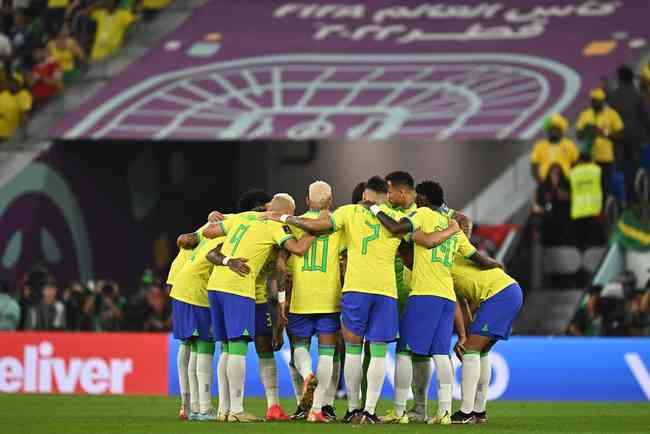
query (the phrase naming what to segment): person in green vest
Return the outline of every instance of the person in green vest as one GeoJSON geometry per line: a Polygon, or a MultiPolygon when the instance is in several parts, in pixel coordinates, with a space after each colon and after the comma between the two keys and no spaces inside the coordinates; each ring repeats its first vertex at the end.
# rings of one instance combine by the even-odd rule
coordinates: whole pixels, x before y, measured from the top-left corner
{"type": "Polygon", "coordinates": [[[572,168],[569,177],[571,192],[571,217],[578,248],[583,249],[589,246],[601,244],[603,242],[602,227],[598,219],[602,211],[603,197],[601,182],[602,171],[599,165],[591,161],[587,154],[581,154],[577,165],[572,168]]]}

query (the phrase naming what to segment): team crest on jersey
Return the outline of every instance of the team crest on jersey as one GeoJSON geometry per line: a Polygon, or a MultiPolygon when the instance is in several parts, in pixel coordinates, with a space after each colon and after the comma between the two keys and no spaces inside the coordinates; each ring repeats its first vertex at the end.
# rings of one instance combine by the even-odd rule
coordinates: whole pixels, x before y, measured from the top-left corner
{"type": "Polygon", "coordinates": [[[284,224],[283,229],[286,234],[291,234],[291,230],[289,226],[284,224]]]}

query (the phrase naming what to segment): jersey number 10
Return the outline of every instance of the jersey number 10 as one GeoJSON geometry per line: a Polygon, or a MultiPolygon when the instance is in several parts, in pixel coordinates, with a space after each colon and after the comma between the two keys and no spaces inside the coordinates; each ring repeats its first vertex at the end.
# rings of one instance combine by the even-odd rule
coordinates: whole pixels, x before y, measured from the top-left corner
{"type": "Polygon", "coordinates": [[[325,273],[327,269],[329,235],[324,235],[316,238],[307,252],[305,253],[302,271],[319,271],[325,273]],[[321,259],[320,264],[317,264],[317,257],[320,249],[321,259]]]}

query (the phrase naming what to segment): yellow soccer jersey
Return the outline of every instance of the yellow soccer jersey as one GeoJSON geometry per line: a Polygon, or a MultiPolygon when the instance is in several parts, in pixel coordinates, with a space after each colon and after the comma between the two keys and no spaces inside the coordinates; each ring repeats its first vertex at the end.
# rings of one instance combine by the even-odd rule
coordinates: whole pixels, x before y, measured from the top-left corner
{"type": "MultiPolygon", "coordinates": [[[[347,248],[347,267],[344,282],[343,292],[357,292],[381,295],[397,298],[395,270],[395,258],[401,237],[392,235],[368,209],[361,205],[346,205],[337,209],[331,216],[333,226],[336,231],[344,230],[347,248]]],[[[397,222],[406,216],[382,204],[380,209],[397,222]]]]}
{"type": "Polygon", "coordinates": [[[495,295],[508,286],[517,282],[504,271],[500,268],[495,268],[484,270],[477,266],[471,261],[462,257],[456,256],[454,263],[451,269],[454,285],[454,289],[459,296],[466,299],[472,304],[477,306],[484,301],[495,295]]]}
{"type": "Polygon", "coordinates": [[[262,268],[256,280],[256,284],[255,293],[256,304],[263,304],[268,302],[268,294],[267,290],[268,286],[268,279],[271,273],[275,270],[276,266],[277,254],[278,253],[275,248],[270,255],[267,261],[262,268]]]}
{"type": "MultiPolygon", "coordinates": [[[[470,256],[476,251],[463,232],[459,232],[431,250],[415,243],[414,250],[413,269],[411,281],[411,295],[426,295],[443,297],[456,302],[453,286],[453,282],[450,270],[453,264],[454,256],[457,252],[462,256],[470,256]]],[[[419,208],[412,218],[414,230],[420,230],[426,233],[447,229],[448,225],[448,218],[429,208],[419,208]]]]}
{"type": "MultiPolygon", "coordinates": [[[[340,253],[344,236],[342,230],[326,235],[322,235],[315,239],[310,248],[302,258],[295,255],[290,256],[288,263],[289,270],[292,274],[292,290],[290,308],[290,313],[303,314],[332,313],[340,311],[341,288],[340,269],[340,253]]],[[[315,211],[309,211],[300,217],[310,219],[318,218],[319,213],[315,211]]],[[[296,238],[302,237],[304,233],[300,228],[292,228],[296,238]]]]}
{"type": "Polygon", "coordinates": [[[221,266],[214,267],[207,286],[208,290],[216,290],[255,299],[256,280],[273,249],[276,245],[281,247],[286,240],[294,238],[288,226],[278,222],[258,219],[261,213],[255,212],[246,212],[220,222],[226,236],[222,249],[223,254],[230,257],[241,257],[249,259],[247,263],[251,270],[244,278],[227,267],[221,266]]]}
{"type": "MultiPolygon", "coordinates": [[[[179,252],[176,257],[171,264],[169,273],[167,278],[166,283],[173,286],[175,281],[175,278],[184,266],[192,256],[193,251],[200,246],[198,246],[194,249],[179,249],[179,252]]],[[[203,230],[210,224],[206,223],[194,232],[199,238],[199,245],[200,245],[204,238],[202,234],[203,230]]]]}
{"type": "Polygon", "coordinates": [[[190,258],[177,275],[170,296],[174,299],[198,306],[209,307],[207,291],[207,284],[214,265],[207,258],[207,254],[220,244],[224,242],[225,237],[220,237],[213,239],[208,239],[202,236],[201,243],[191,253],[190,258]]]}

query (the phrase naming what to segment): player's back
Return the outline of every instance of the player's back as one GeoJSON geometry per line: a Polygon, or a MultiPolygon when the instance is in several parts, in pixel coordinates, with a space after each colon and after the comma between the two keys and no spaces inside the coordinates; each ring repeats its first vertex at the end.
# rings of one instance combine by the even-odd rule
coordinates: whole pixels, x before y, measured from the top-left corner
{"type": "MultiPolygon", "coordinates": [[[[337,230],[344,230],[347,249],[347,265],[343,292],[351,291],[382,295],[397,298],[394,260],[401,238],[390,233],[372,213],[369,209],[361,205],[346,205],[337,209],[332,215],[333,226],[337,230]]],[[[398,222],[404,215],[381,204],[382,211],[398,222]]]]}
{"type": "Polygon", "coordinates": [[[496,294],[508,286],[517,282],[502,269],[500,268],[482,269],[469,260],[460,256],[456,256],[454,263],[451,269],[454,285],[454,289],[458,295],[466,299],[471,303],[477,306],[482,302],[496,294]]]}
{"type": "MultiPolygon", "coordinates": [[[[173,286],[175,282],[176,277],[180,272],[184,266],[192,256],[193,251],[197,249],[180,249],[177,255],[174,259],[171,264],[166,283],[173,286]]],[[[208,222],[203,225],[194,232],[199,238],[199,240],[203,239],[202,232],[210,223],[208,222]]]]}
{"type": "Polygon", "coordinates": [[[245,276],[241,276],[226,266],[215,266],[208,282],[208,290],[218,290],[255,299],[255,285],[257,277],[267,260],[275,245],[281,246],[284,241],[293,237],[288,226],[269,220],[259,220],[260,212],[246,212],[237,215],[220,223],[226,235],[221,252],[227,257],[240,257],[248,259],[247,264],[250,268],[250,273],[245,276]]]}
{"type": "MultiPolygon", "coordinates": [[[[328,234],[324,234],[317,237],[303,257],[292,255],[289,259],[288,265],[292,276],[291,313],[328,313],[338,311],[340,307],[341,287],[339,254],[341,250],[344,234],[342,230],[328,234]]],[[[310,219],[318,218],[319,213],[315,211],[309,211],[300,217],[310,219]]],[[[295,238],[300,238],[304,235],[304,231],[298,228],[292,228],[295,238]]]]}

